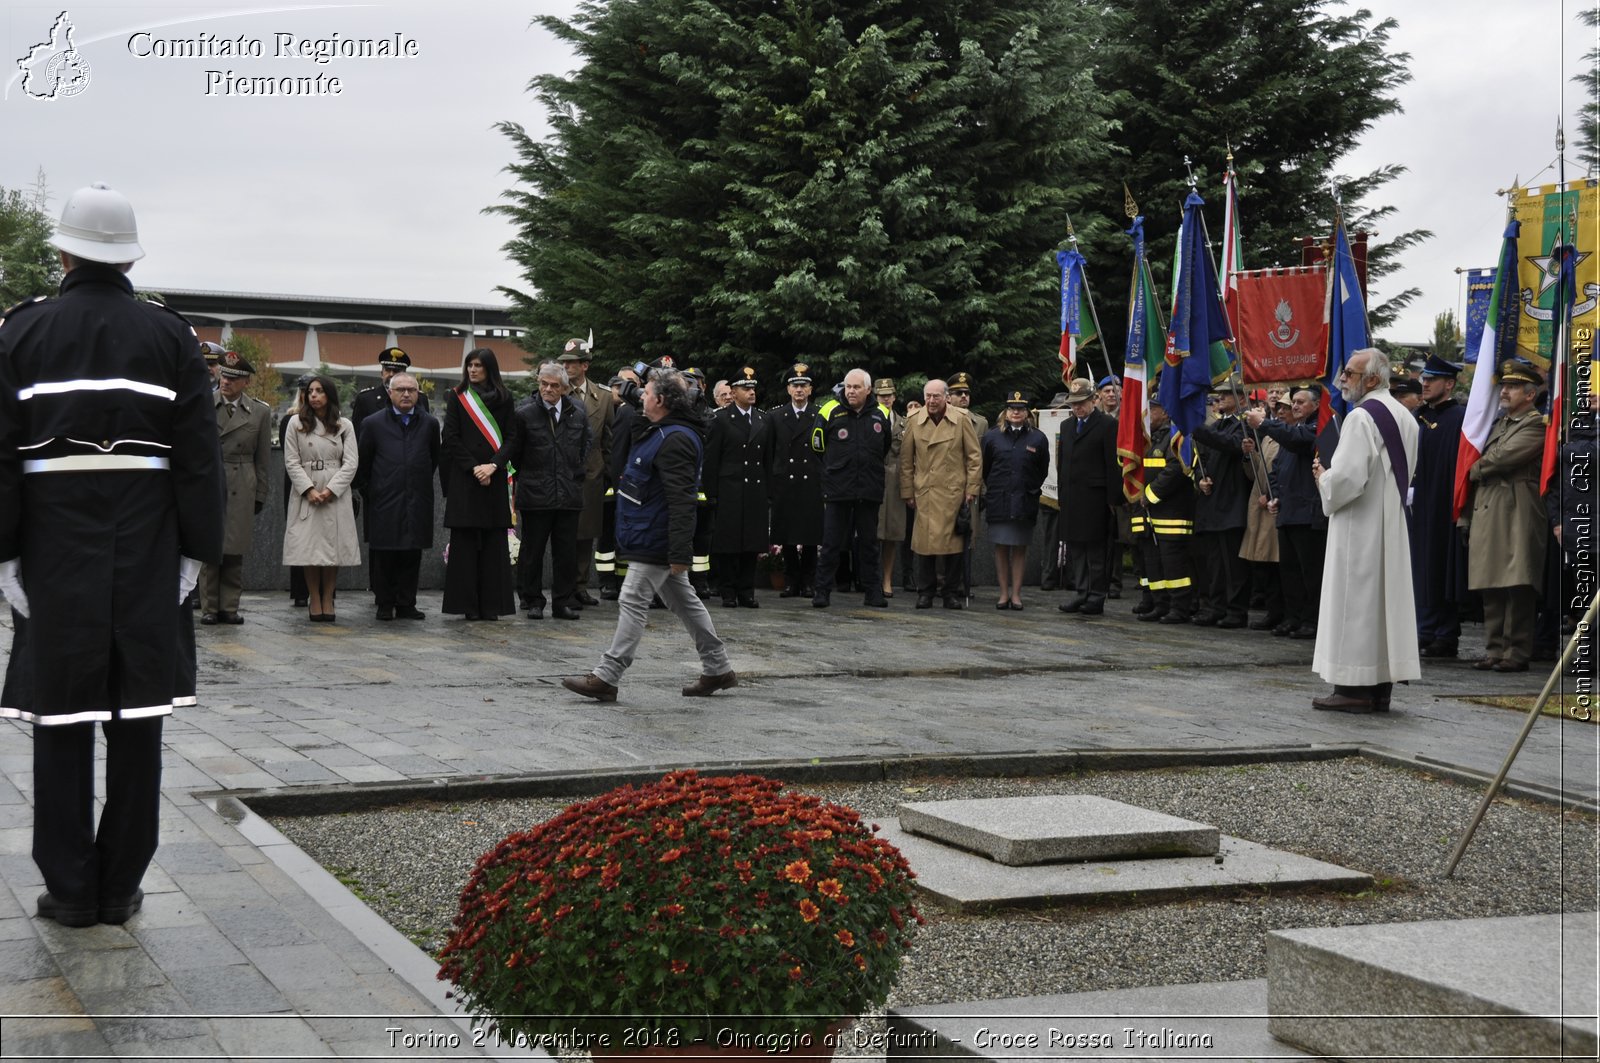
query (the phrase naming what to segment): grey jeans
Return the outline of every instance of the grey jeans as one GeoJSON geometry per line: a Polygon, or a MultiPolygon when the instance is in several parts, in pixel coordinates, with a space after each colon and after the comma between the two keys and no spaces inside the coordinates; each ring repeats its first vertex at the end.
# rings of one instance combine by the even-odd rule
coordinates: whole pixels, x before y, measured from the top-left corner
{"type": "Polygon", "coordinates": [[[723,642],[717,635],[709,613],[691,586],[687,573],[672,574],[669,566],[631,561],[618,599],[619,619],[612,643],[593,672],[596,677],[613,686],[618,685],[624,672],[632,663],[646,627],[651,601],[658,593],[668,608],[684,625],[692,637],[701,662],[702,675],[722,675],[732,670],[723,642]]]}

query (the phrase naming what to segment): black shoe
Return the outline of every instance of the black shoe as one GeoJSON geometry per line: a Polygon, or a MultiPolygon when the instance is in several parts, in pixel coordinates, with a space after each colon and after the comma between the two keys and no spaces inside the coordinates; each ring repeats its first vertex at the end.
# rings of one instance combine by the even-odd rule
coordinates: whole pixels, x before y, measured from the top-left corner
{"type": "Polygon", "coordinates": [[[530,620],[538,620],[543,619],[543,607],[528,608],[525,613],[525,617],[530,620]]]}
{"type": "Polygon", "coordinates": [[[1220,629],[1235,629],[1244,628],[1248,622],[1246,617],[1236,616],[1225,616],[1215,624],[1220,629]]]}
{"type": "Polygon", "coordinates": [[[813,586],[808,584],[802,584],[799,589],[797,596],[801,597],[810,598],[815,596],[815,591],[813,586]]]}
{"type": "Polygon", "coordinates": [[[1076,613],[1082,611],[1087,604],[1087,599],[1080,598],[1057,605],[1060,612],[1067,613],[1076,613]]]}
{"type": "Polygon", "coordinates": [[[1189,624],[1193,623],[1193,619],[1191,615],[1171,611],[1160,617],[1158,622],[1162,624],[1169,625],[1189,624]]]}
{"type": "Polygon", "coordinates": [[[79,928],[92,926],[99,922],[99,912],[96,906],[71,906],[59,901],[48,891],[39,895],[37,902],[37,913],[38,917],[52,920],[65,927],[79,928]]]}
{"type": "Polygon", "coordinates": [[[201,624],[207,626],[214,626],[219,622],[217,613],[203,613],[200,619],[201,624]]]}
{"type": "Polygon", "coordinates": [[[725,608],[737,608],[739,603],[736,597],[730,596],[724,596],[721,600],[721,605],[725,608]]]}
{"type": "Polygon", "coordinates": [[[1271,634],[1275,637],[1288,637],[1302,625],[1289,621],[1285,621],[1278,624],[1271,629],[1271,634]]]}
{"type": "Polygon", "coordinates": [[[1085,604],[1079,612],[1079,615],[1083,617],[1096,617],[1104,615],[1104,604],[1085,604]]]}
{"type": "Polygon", "coordinates": [[[749,608],[759,608],[759,602],[753,594],[747,597],[740,597],[737,603],[740,607],[749,608]]]}
{"type": "Polygon", "coordinates": [[[1421,656],[1425,658],[1438,659],[1453,659],[1458,657],[1459,649],[1457,640],[1433,640],[1421,649],[1421,656]]]}
{"type": "Polygon", "coordinates": [[[579,607],[588,606],[597,606],[600,602],[595,598],[585,589],[580,589],[576,595],[576,602],[579,607]]]}
{"type": "Polygon", "coordinates": [[[1317,635],[1317,629],[1315,625],[1308,624],[1304,624],[1292,631],[1288,637],[1298,640],[1314,640],[1317,635]]]}
{"type": "Polygon", "coordinates": [[[1107,598],[1113,600],[1119,600],[1121,597],[1121,592],[1119,588],[1113,588],[1108,590],[1107,594],[1107,598]]]}
{"type": "Polygon", "coordinates": [[[608,585],[602,587],[600,595],[601,599],[605,601],[614,601],[618,599],[620,595],[620,588],[608,585]]]}
{"type": "Polygon", "coordinates": [[[1010,602],[1009,609],[1013,611],[1023,611],[1024,605],[1019,602],[1010,602]]]}
{"type": "Polygon", "coordinates": [[[665,609],[666,607],[659,595],[654,595],[650,605],[650,609],[665,609]]]}
{"type": "Polygon", "coordinates": [[[1141,618],[1149,614],[1157,611],[1159,607],[1153,598],[1146,597],[1133,607],[1132,614],[1141,618]]]}
{"type": "Polygon", "coordinates": [[[929,594],[920,594],[915,604],[915,608],[920,609],[927,609],[932,607],[933,601],[933,595],[929,594]]]}
{"type": "Polygon", "coordinates": [[[1251,630],[1260,631],[1271,631],[1284,622],[1282,616],[1269,614],[1269,615],[1250,622],[1247,627],[1251,630]]]}
{"type": "Polygon", "coordinates": [[[395,615],[398,619],[413,620],[423,620],[425,617],[425,612],[414,607],[397,608],[395,615]]]}
{"type": "Polygon", "coordinates": [[[813,596],[811,604],[815,608],[826,608],[830,606],[830,595],[818,593],[813,596]]]}
{"type": "Polygon", "coordinates": [[[581,612],[577,609],[570,606],[565,606],[557,605],[552,608],[552,617],[559,620],[565,620],[569,621],[581,619],[581,612]]]}
{"type": "Polygon", "coordinates": [[[292,605],[297,608],[307,608],[309,603],[309,599],[304,597],[292,599],[292,605]]]}
{"type": "Polygon", "coordinates": [[[118,925],[125,923],[142,909],[144,894],[143,889],[136,889],[132,897],[122,901],[101,905],[98,910],[98,921],[103,924],[118,925]]]}
{"type": "Polygon", "coordinates": [[[380,621],[394,621],[396,614],[394,607],[379,607],[376,611],[376,619],[380,621]]]}
{"type": "Polygon", "coordinates": [[[780,594],[780,598],[791,598],[800,596],[801,590],[798,585],[790,584],[786,584],[780,594]]]}
{"type": "Polygon", "coordinates": [[[875,596],[868,595],[864,600],[864,604],[869,607],[878,608],[888,608],[889,604],[888,599],[881,595],[875,596]]]}
{"type": "Polygon", "coordinates": [[[1009,601],[1007,600],[997,602],[995,609],[1003,611],[1009,609],[1009,601]]]}
{"type": "Polygon", "coordinates": [[[1158,607],[1146,612],[1140,613],[1136,613],[1136,619],[1142,622],[1160,622],[1167,614],[1167,610],[1158,607]]]}
{"type": "Polygon", "coordinates": [[[1196,626],[1206,627],[1215,626],[1219,623],[1221,616],[1214,613],[1198,613],[1189,621],[1196,626]]]}
{"type": "Polygon", "coordinates": [[[964,608],[965,604],[962,599],[953,597],[946,597],[943,602],[944,608],[948,609],[959,610],[964,608]]]}
{"type": "Polygon", "coordinates": [[[218,612],[217,617],[219,622],[232,625],[241,625],[245,622],[240,614],[236,612],[218,612]]]}

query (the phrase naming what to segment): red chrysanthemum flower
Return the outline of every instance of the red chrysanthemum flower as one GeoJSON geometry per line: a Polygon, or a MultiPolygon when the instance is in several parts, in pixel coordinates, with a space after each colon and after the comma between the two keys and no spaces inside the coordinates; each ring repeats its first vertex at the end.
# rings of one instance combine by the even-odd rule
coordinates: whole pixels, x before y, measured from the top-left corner
{"type": "Polygon", "coordinates": [[[784,867],[781,873],[781,877],[793,883],[802,884],[809,880],[812,873],[809,863],[804,859],[793,861],[784,867]]]}
{"type": "Polygon", "coordinates": [[[809,898],[799,901],[798,908],[804,921],[808,923],[813,922],[821,916],[821,909],[813,902],[809,898]]]}

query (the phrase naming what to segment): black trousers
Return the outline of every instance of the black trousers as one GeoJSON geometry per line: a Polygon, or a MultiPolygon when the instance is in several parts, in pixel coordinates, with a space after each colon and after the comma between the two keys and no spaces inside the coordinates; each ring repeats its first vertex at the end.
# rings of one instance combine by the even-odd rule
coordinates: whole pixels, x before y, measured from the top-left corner
{"type": "Polygon", "coordinates": [[[1074,541],[1067,544],[1071,576],[1070,585],[1076,593],[1075,600],[1091,605],[1103,606],[1109,590],[1108,553],[1105,540],[1098,539],[1090,541],[1074,541]]]}
{"type": "Polygon", "coordinates": [[[961,553],[944,555],[917,555],[917,584],[920,597],[940,596],[946,599],[966,598],[965,575],[965,555],[961,553]]]}
{"type": "Polygon", "coordinates": [[[815,593],[826,596],[832,591],[841,556],[853,555],[859,563],[853,576],[871,598],[881,595],[881,550],[877,534],[878,513],[881,503],[872,499],[824,502],[823,541],[819,549],[815,582],[815,593]]]}
{"type": "Polygon", "coordinates": [[[1204,577],[1202,596],[1202,608],[1220,619],[1247,620],[1250,595],[1250,564],[1238,555],[1244,536],[1244,528],[1230,528],[1196,534],[1203,553],[1204,577]]]}
{"type": "Polygon", "coordinates": [[[1283,594],[1285,622],[1314,626],[1318,623],[1321,583],[1327,532],[1310,525],[1279,526],[1279,571],[1283,594]]]}
{"type": "Polygon", "coordinates": [[[506,528],[457,527],[451,529],[449,561],[446,568],[445,588],[441,613],[492,618],[514,612],[513,579],[506,542],[506,528]]]}
{"type": "Polygon", "coordinates": [[[813,592],[818,553],[818,546],[814,544],[789,544],[783,546],[782,551],[784,566],[786,589],[809,595],[813,592]]]}
{"type": "Polygon", "coordinates": [[[546,601],[542,586],[546,548],[551,552],[552,601],[554,606],[571,606],[577,586],[577,528],[581,510],[526,509],[518,511],[521,530],[521,545],[517,563],[517,581],[518,591],[524,608],[544,608],[546,601]]]}
{"type": "Polygon", "coordinates": [[[724,600],[752,600],[755,595],[755,583],[757,551],[719,552],[713,555],[713,569],[718,577],[718,591],[724,600]]]}
{"type": "Polygon", "coordinates": [[[133,897],[157,848],[160,794],[162,717],[102,723],[107,745],[105,806],[96,829],[94,810],[94,724],[88,723],[34,727],[34,781],[35,795],[33,855],[50,893],[69,907],[88,907],[125,901],[133,897]]]}
{"type": "Polygon", "coordinates": [[[381,609],[394,608],[415,609],[420,572],[421,549],[401,550],[379,549],[369,549],[369,577],[377,607],[381,609]]]}
{"type": "Polygon", "coordinates": [[[1170,615],[1183,618],[1192,617],[1194,612],[1194,590],[1191,565],[1192,535],[1144,535],[1141,542],[1146,577],[1150,591],[1154,594],[1158,608],[1170,615]]]}

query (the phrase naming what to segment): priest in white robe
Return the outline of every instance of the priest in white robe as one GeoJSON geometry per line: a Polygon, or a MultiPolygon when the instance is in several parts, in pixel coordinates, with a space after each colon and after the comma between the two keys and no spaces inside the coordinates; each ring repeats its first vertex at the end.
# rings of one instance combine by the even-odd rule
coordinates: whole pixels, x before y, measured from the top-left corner
{"type": "Polygon", "coordinates": [[[1330,467],[1313,466],[1323,510],[1329,519],[1324,575],[1313,670],[1335,688],[1332,694],[1312,700],[1317,710],[1367,713],[1388,711],[1393,682],[1421,677],[1406,509],[1418,451],[1417,419],[1389,394],[1389,361],[1380,351],[1368,347],[1351,353],[1338,383],[1350,408],[1343,420],[1330,467]],[[1404,463],[1399,479],[1379,421],[1392,420],[1394,441],[1404,463]]]}

